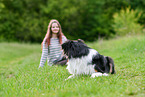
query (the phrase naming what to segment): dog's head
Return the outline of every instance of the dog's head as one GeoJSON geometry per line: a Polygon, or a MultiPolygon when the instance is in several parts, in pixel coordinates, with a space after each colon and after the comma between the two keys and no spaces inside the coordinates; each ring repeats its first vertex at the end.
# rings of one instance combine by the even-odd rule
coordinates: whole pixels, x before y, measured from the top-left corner
{"type": "Polygon", "coordinates": [[[72,58],[70,57],[74,58],[81,57],[87,55],[89,52],[89,48],[88,50],[89,47],[85,44],[83,40],[79,39],[77,40],[69,40],[64,43],[61,45],[64,52],[64,54],[65,54],[69,57],[67,58],[72,58]]]}
{"type": "Polygon", "coordinates": [[[115,71],[115,67],[114,62],[112,58],[107,56],[106,58],[107,60],[107,64],[106,64],[108,67],[108,72],[112,74],[113,74],[117,73],[115,71]]]}

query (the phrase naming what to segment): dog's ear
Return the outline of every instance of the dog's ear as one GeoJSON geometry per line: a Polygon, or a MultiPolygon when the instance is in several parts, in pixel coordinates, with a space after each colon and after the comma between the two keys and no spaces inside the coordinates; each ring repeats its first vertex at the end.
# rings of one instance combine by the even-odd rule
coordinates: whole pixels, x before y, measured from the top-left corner
{"type": "Polygon", "coordinates": [[[84,40],[80,39],[78,39],[78,42],[80,42],[84,43],[84,40]]]}

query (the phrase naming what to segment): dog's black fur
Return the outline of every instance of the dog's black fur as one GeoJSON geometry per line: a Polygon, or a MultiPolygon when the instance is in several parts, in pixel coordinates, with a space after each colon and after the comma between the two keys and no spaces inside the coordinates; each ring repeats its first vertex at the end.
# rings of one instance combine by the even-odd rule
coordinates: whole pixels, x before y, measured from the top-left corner
{"type": "Polygon", "coordinates": [[[114,74],[115,72],[114,66],[114,62],[112,58],[107,56],[108,57],[102,56],[104,55],[97,54],[97,55],[93,57],[92,61],[93,65],[94,63],[95,65],[94,69],[98,71],[98,72],[105,73],[109,73],[114,74]]]}
{"type": "MultiPolygon", "coordinates": [[[[90,48],[80,39],[76,41],[69,40],[66,42],[62,44],[62,49],[64,50],[64,54],[66,54],[67,55],[69,59],[74,58],[81,58],[82,56],[86,56],[90,53],[89,50],[90,48]]],[[[104,56],[98,53],[97,53],[93,56],[92,61],[93,62],[88,62],[88,65],[95,65],[94,68],[97,72],[105,73],[109,73],[113,74],[115,73],[114,62],[112,58],[107,56],[104,56]]]]}

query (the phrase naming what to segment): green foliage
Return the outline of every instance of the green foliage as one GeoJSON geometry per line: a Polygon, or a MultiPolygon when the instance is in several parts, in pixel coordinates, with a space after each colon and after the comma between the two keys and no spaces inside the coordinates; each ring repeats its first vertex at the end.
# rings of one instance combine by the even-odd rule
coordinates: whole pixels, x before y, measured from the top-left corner
{"type": "MultiPolygon", "coordinates": [[[[131,6],[131,9],[137,9],[143,13],[145,12],[145,4],[144,0],[132,0],[134,1],[126,0],[0,0],[0,40],[15,41],[24,41],[37,42],[41,42],[45,35],[49,21],[52,19],[56,19],[61,23],[64,34],[70,39],[76,39],[80,38],[86,41],[91,41],[95,40],[99,37],[109,38],[110,36],[115,34],[115,32],[112,26],[113,22],[113,14],[117,12],[122,8],[127,8],[125,7],[131,6]]],[[[142,13],[138,21],[138,22],[144,25],[145,21],[145,17],[142,13]]]]}
{"type": "MultiPolygon", "coordinates": [[[[0,12],[1,16],[0,17],[0,39],[4,39],[8,41],[26,41],[37,42],[41,42],[44,35],[46,31],[46,26],[49,25],[42,22],[47,20],[44,19],[46,18],[41,18],[42,16],[43,15],[39,14],[39,6],[42,4],[43,4],[43,0],[42,1],[38,0],[35,0],[35,2],[28,0],[20,0],[22,1],[17,0],[13,0],[9,1],[10,0],[5,0],[2,2],[0,3],[5,7],[0,7],[1,11],[0,12]],[[40,2],[40,5],[39,4],[40,2]]],[[[48,23],[48,20],[47,21],[48,23]]]]}
{"type": "Polygon", "coordinates": [[[139,23],[143,25],[144,25],[145,28],[145,0],[131,0],[131,2],[129,2],[129,3],[131,7],[131,9],[137,10],[135,9],[137,9],[141,11],[142,11],[142,13],[139,19],[139,23]]]}
{"type": "Polygon", "coordinates": [[[89,74],[84,76],[83,75],[64,81],[70,75],[65,67],[59,66],[49,66],[45,65],[44,68],[38,69],[41,53],[41,48],[40,44],[10,43],[0,43],[0,49],[2,56],[0,56],[0,97],[44,97],[98,97],[119,97],[121,96],[126,97],[130,96],[141,97],[145,97],[145,82],[144,84],[145,78],[145,58],[144,60],[145,52],[145,36],[135,36],[131,37],[123,37],[119,39],[115,39],[107,41],[102,41],[90,43],[87,43],[89,47],[96,49],[100,53],[106,56],[111,56],[114,60],[115,64],[116,74],[105,77],[90,78],[89,74]]]}
{"type": "Polygon", "coordinates": [[[126,8],[126,10],[122,9],[119,13],[115,13],[113,17],[114,17],[114,23],[113,27],[116,32],[116,34],[121,36],[131,34],[136,34],[140,32],[142,32],[143,28],[138,22],[139,19],[141,15],[141,11],[139,14],[137,10],[131,10],[130,8],[126,8]]]}

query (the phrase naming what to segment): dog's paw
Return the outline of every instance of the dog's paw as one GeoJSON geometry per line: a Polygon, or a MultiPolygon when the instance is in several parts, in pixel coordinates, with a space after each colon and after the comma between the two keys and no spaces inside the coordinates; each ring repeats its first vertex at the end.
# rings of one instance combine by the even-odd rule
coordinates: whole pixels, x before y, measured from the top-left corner
{"type": "Polygon", "coordinates": [[[101,76],[107,76],[109,75],[105,73],[103,74],[99,72],[95,73],[94,72],[91,76],[91,78],[93,78],[101,76]]]}
{"type": "Polygon", "coordinates": [[[91,76],[91,78],[98,77],[104,75],[102,73],[96,72],[98,73],[93,73],[91,76]]]}
{"type": "Polygon", "coordinates": [[[108,74],[106,73],[104,73],[103,76],[108,76],[108,74]]]}

